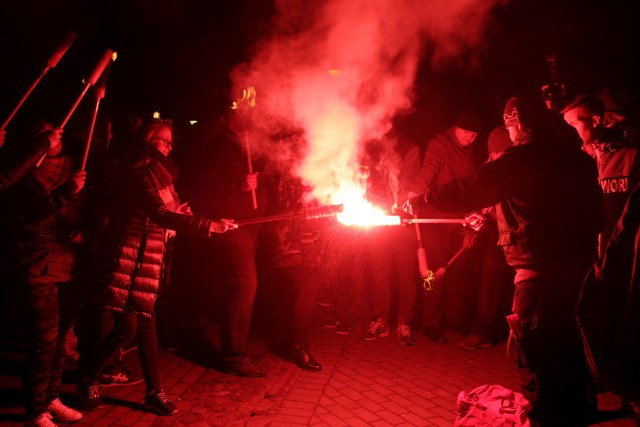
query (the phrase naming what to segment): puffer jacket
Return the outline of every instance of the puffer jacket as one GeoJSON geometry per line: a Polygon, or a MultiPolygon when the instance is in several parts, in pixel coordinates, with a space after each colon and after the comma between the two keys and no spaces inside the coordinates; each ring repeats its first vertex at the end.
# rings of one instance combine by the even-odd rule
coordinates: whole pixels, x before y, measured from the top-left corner
{"type": "Polygon", "coordinates": [[[153,166],[159,166],[148,164],[144,166],[121,166],[116,173],[115,182],[116,195],[112,205],[102,259],[103,283],[106,283],[105,306],[108,310],[141,314],[150,317],[154,312],[156,299],[158,294],[165,250],[165,229],[181,231],[208,236],[212,220],[174,212],[168,207],[179,203],[167,203],[166,193],[174,193],[172,183],[164,184],[165,188],[158,188],[162,184],[154,178],[153,166]]]}

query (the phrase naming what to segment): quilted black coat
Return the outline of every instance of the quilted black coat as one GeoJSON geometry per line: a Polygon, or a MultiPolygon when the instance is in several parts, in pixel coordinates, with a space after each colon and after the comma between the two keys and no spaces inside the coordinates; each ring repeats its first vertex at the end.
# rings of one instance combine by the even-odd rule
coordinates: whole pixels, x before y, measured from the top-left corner
{"type": "Polygon", "coordinates": [[[171,200],[171,193],[176,197],[171,180],[162,178],[166,173],[158,161],[152,158],[144,166],[121,166],[114,177],[115,191],[107,228],[102,267],[102,276],[106,281],[106,309],[131,313],[137,313],[150,316],[154,313],[163,265],[166,244],[165,229],[183,231],[208,236],[211,220],[196,216],[181,214],[173,211],[179,204],[178,200],[171,200]]]}

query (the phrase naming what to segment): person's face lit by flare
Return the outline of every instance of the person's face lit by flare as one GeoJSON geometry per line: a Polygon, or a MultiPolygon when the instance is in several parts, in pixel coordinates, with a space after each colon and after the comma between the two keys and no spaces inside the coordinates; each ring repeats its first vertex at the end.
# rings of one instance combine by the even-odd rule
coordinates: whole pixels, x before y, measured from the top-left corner
{"type": "Polygon", "coordinates": [[[563,117],[566,122],[577,130],[578,133],[584,144],[590,144],[598,141],[597,139],[595,130],[600,126],[601,122],[600,117],[590,113],[584,106],[579,106],[565,112],[563,117]]]}
{"type": "Polygon", "coordinates": [[[165,156],[169,155],[173,147],[173,137],[171,129],[167,127],[162,126],[153,129],[149,134],[146,140],[153,146],[161,153],[165,156]]]}
{"type": "Polygon", "coordinates": [[[469,131],[455,126],[454,132],[459,144],[465,147],[471,145],[476,139],[479,133],[469,131]]]}

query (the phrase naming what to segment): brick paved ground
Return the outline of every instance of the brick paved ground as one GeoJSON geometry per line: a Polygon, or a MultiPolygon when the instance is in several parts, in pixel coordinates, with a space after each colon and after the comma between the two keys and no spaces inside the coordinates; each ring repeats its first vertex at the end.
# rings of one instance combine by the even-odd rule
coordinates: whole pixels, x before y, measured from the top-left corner
{"type": "MultiPolygon", "coordinates": [[[[516,368],[506,359],[504,342],[493,348],[470,353],[455,346],[460,337],[450,333],[451,343],[447,345],[435,345],[419,335],[416,347],[400,347],[393,331],[389,337],[370,342],[360,341],[357,328],[350,336],[339,336],[318,325],[312,353],[325,367],[321,373],[306,372],[275,356],[258,343],[253,346],[254,353],[261,356],[270,369],[268,376],[260,379],[241,378],[219,372],[194,359],[202,358],[197,355],[188,357],[165,351],[161,354],[162,373],[168,394],[175,398],[181,413],[172,417],[158,417],[141,411],[144,385],[103,388],[107,407],[87,414],[75,425],[108,426],[293,426],[297,425],[328,426],[451,426],[456,416],[456,393],[484,384],[498,383],[511,388],[517,388],[516,368]]],[[[22,425],[23,415],[19,393],[19,379],[15,373],[21,359],[21,353],[4,346],[0,376],[0,424],[10,426],[22,425]]],[[[600,397],[601,409],[614,410],[618,404],[614,396],[606,394],[600,397]]],[[[634,426],[630,420],[617,419],[597,424],[601,426],[634,426]]],[[[64,384],[65,400],[75,404],[72,384],[64,384]]],[[[618,415],[609,410],[607,416],[618,415]]]]}

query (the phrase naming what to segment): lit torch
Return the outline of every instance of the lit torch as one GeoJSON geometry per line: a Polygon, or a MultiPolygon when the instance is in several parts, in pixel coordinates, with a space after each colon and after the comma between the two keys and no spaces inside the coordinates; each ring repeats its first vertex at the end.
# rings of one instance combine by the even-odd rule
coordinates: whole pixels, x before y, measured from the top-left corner
{"type": "MultiPolygon", "coordinates": [[[[250,109],[256,106],[256,91],[254,87],[249,87],[244,89],[243,88],[242,97],[238,100],[233,102],[231,108],[235,110],[240,110],[241,105],[246,105],[247,108],[250,109]]],[[[251,149],[248,136],[248,129],[246,128],[248,124],[248,120],[245,115],[245,127],[243,134],[245,145],[249,174],[253,174],[253,167],[251,155],[251,149]]],[[[255,188],[251,188],[251,192],[252,196],[253,208],[257,210],[257,200],[255,188]]]]}
{"type": "Polygon", "coordinates": [[[77,99],[59,126],[60,129],[63,129],[88,90],[92,85],[95,85],[98,80],[107,66],[112,60],[114,53],[111,49],[107,49],[104,54],[100,61],[89,77],[85,81],[85,86],[82,92],[77,99]]]}
{"type": "MultiPolygon", "coordinates": [[[[85,82],[85,86],[83,90],[59,126],[59,129],[63,129],[88,90],[93,84],[94,86],[112,59],[115,53],[108,48],[100,61],[89,77],[85,82]]],[[[35,166],[40,166],[40,165],[46,156],[46,153],[38,162],[35,166]]]]}
{"type": "MultiPolygon", "coordinates": [[[[95,106],[85,148],[84,154],[81,163],[80,171],[84,171],[85,169],[93,134],[96,121],[101,100],[105,97],[106,91],[106,87],[111,61],[106,67],[94,88],[94,94],[96,99],[95,106]]],[[[114,52],[111,57],[112,62],[116,60],[117,54],[114,52]]]]}

